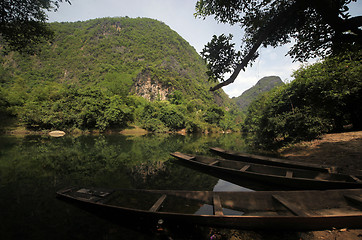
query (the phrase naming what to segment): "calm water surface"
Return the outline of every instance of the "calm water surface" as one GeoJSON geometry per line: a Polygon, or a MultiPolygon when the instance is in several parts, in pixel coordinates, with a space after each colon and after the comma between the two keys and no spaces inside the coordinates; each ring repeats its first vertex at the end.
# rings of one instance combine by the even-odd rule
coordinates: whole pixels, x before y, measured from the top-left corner
{"type": "Polygon", "coordinates": [[[0,136],[0,239],[141,239],[159,239],[173,235],[172,239],[197,239],[207,236],[208,228],[183,230],[182,226],[165,234],[156,234],[152,232],[144,231],[143,226],[119,226],[97,217],[55,198],[55,191],[68,186],[89,186],[109,188],[136,188],[159,189],[202,190],[248,190],[179,165],[169,154],[176,151],[206,155],[210,155],[207,147],[216,146],[236,150],[245,151],[244,142],[238,134],[227,134],[215,136],[151,135],[143,136],[106,135],[53,138],[46,136],[28,136],[24,137],[0,136]]]}

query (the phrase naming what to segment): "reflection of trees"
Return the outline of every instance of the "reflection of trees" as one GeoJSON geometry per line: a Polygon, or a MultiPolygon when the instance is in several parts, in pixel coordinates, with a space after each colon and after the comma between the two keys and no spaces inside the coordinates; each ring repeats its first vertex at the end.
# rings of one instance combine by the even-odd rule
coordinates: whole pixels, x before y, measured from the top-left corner
{"type": "Polygon", "coordinates": [[[219,134],[203,135],[188,135],[184,137],[184,143],[181,149],[177,151],[183,151],[187,153],[200,154],[204,155],[209,153],[209,147],[214,147],[218,146],[226,149],[242,151],[247,151],[244,141],[240,133],[234,133],[230,134],[219,134]]]}
{"type": "Polygon", "coordinates": [[[208,153],[208,147],[213,146],[225,146],[230,149],[232,144],[236,145],[233,149],[242,147],[242,142],[238,140],[239,136],[230,134],[214,137],[203,135],[199,136],[193,135],[184,136],[175,134],[173,135],[166,134],[164,135],[151,135],[135,137],[130,138],[122,135],[107,135],[93,136],[67,137],[54,139],[46,136],[29,136],[19,139],[11,138],[7,141],[0,141],[10,143],[2,145],[0,160],[0,171],[2,175],[1,181],[14,181],[18,178],[24,177],[35,178],[42,176],[52,176],[55,178],[60,179],[65,176],[76,175],[82,175],[81,178],[86,178],[93,179],[98,175],[104,175],[104,173],[117,172],[129,172],[142,175],[144,180],[146,176],[158,174],[160,172],[165,172],[165,167],[164,162],[170,158],[170,153],[176,151],[204,154],[208,153]]]}
{"type": "Polygon", "coordinates": [[[143,182],[146,182],[148,178],[149,178],[163,171],[165,171],[166,167],[163,161],[156,161],[154,162],[148,162],[142,163],[131,168],[131,173],[134,178],[138,179],[142,179],[143,182]]]}
{"type": "MultiPolygon", "coordinates": [[[[112,188],[182,189],[187,190],[212,190],[218,179],[187,168],[174,163],[169,153],[177,151],[188,152],[208,153],[208,146],[224,146],[217,137],[205,136],[184,136],[176,135],[153,135],[134,137],[129,137],[118,135],[84,136],[75,137],[51,138],[47,136],[27,136],[26,138],[0,137],[0,197],[0,239],[29,239],[33,238],[38,239],[57,238],[56,233],[62,238],[66,236],[77,234],[82,235],[79,239],[98,239],[105,238],[100,233],[112,231],[111,226],[66,204],[61,203],[55,199],[55,190],[71,185],[79,185],[112,188]],[[89,230],[89,226],[98,226],[93,229],[89,230]],[[18,236],[10,235],[18,231],[18,236]]],[[[129,235],[128,239],[134,239],[134,234],[120,227],[125,236],[129,235]]],[[[122,232],[116,232],[114,238],[123,239],[122,232]]]]}
{"type": "Polygon", "coordinates": [[[2,177],[0,183],[15,182],[21,179],[36,179],[42,177],[49,177],[54,185],[65,183],[76,184],[90,183],[97,186],[97,182],[110,186],[116,183],[117,187],[129,187],[129,178],[135,178],[144,183],[154,178],[168,178],[170,173],[165,164],[170,157],[169,153],[177,151],[202,154],[209,154],[208,147],[213,146],[219,146],[231,149],[234,143],[233,149],[240,149],[243,145],[238,136],[233,134],[213,136],[201,135],[190,135],[184,136],[176,134],[166,134],[162,135],[150,135],[134,137],[128,137],[121,135],[111,135],[68,137],[54,139],[47,136],[29,136],[19,139],[13,138],[1,139],[2,144],[0,158],[0,172],[2,177]],[[117,178],[116,182],[111,178],[117,178]]]}
{"type": "Polygon", "coordinates": [[[132,178],[132,186],[136,188],[157,189],[165,189],[188,190],[212,190],[217,183],[218,179],[191,169],[175,164],[172,158],[170,158],[169,161],[163,163],[163,170],[156,171],[156,174],[148,175],[144,178],[141,178],[145,175],[136,174],[131,176],[132,178]]]}

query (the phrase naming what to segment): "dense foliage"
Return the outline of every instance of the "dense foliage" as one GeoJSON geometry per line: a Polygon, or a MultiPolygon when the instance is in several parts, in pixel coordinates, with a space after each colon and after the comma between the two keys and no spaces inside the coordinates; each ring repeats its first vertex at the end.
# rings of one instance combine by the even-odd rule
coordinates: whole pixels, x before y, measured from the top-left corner
{"type": "Polygon", "coordinates": [[[327,56],[333,53],[337,54],[353,48],[360,49],[362,42],[362,32],[360,28],[362,25],[361,16],[352,17],[349,13],[349,3],[357,0],[321,0],[317,1],[313,0],[273,0],[269,1],[255,0],[244,1],[234,0],[227,1],[221,0],[199,0],[196,5],[196,15],[201,17],[212,16],[218,21],[223,23],[227,23],[232,25],[237,24],[244,30],[243,45],[241,48],[241,54],[242,60],[238,62],[235,67],[235,62],[230,60],[234,58],[235,53],[228,39],[221,36],[225,41],[215,41],[216,37],[207,45],[203,52],[206,60],[213,64],[209,64],[210,70],[214,77],[222,81],[223,72],[233,67],[234,71],[230,78],[213,88],[217,89],[233,82],[241,70],[245,69],[258,55],[258,50],[260,46],[270,46],[275,47],[289,43],[294,43],[288,54],[296,60],[305,61],[310,58],[327,56]],[[216,50],[225,48],[229,51],[222,52],[227,54],[216,55],[212,53],[216,50]],[[208,52],[211,54],[204,54],[208,52]]]}
{"type": "Polygon", "coordinates": [[[126,126],[128,122],[133,120],[132,108],[128,106],[124,99],[120,95],[107,96],[100,89],[92,88],[81,89],[72,87],[61,89],[54,91],[46,91],[50,89],[33,90],[37,92],[30,95],[30,97],[19,110],[19,116],[28,128],[39,129],[67,129],[71,128],[76,129],[97,129],[104,130],[108,128],[114,128],[126,126]]]}
{"type": "Polygon", "coordinates": [[[204,105],[200,100],[192,100],[190,101],[185,101],[181,104],[172,104],[167,101],[163,101],[149,102],[142,110],[141,116],[139,117],[140,125],[147,130],[155,132],[161,132],[178,130],[183,129],[190,133],[205,132],[215,132],[231,130],[234,131],[239,131],[241,128],[241,113],[235,109],[231,111],[226,111],[221,107],[217,106],[216,104],[209,106],[204,105]]]}
{"type": "MultiPolygon", "coordinates": [[[[1,116],[16,116],[24,126],[34,129],[78,129],[82,130],[97,129],[102,130],[125,127],[128,123],[136,123],[152,131],[172,131],[186,128],[192,131],[205,131],[212,128],[220,128],[220,121],[211,121],[205,115],[209,107],[216,103],[224,108],[230,104],[227,95],[221,91],[214,93],[208,91],[211,85],[207,80],[205,63],[192,47],[174,31],[159,21],[143,18],[133,19],[127,18],[108,18],[72,23],[53,23],[49,25],[55,34],[54,42],[43,46],[40,53],[25,56],[13,51],[0,59],[0,108],[1,116]],[[169,93],[166,100],[158,99],[154,102],[150,102],[137,96],[136,85],[144,91],[154,91],[143,86],[148,78],[153,85],[159,86],[161,90],[166,89],[169,93]]],[[[157,92],[151,93],[157,97],[157,92]]]]}
{"type": "Polygon", "coordinates": [[[0,45],[4,46],[9,50],[13,50],[21,52],[31,53],[35,52],[36,45],[41,42],[51,39],[53,37],[53,33],[46,23],[47,18],[46,11],[57,10],[60,2],[68,2],[70,5],[70,0],[41,0],[43,1],[35,0],[2,0],[0,3],[0,45]]]}
{"type": "Polygon", "coordinates": [[[339,131],[347,126],[354,129],[362,129],[361,122],[362,124],[362,67],[361,63],[362,55],[362,51],[327,58],[323,61],[310,66],[303,67],[294,73],[295,80],[290,83],[262,96],[249,107],[248,114],[245,120],[244,127],[244,131],[249,137],[252,144],[258,147],[269,148],[277,148],[289,143],[313,139],[323,133],[334,131],[339,131]]]}
{"type": "Polygon", "coordinates": [[[230,42],[233,37],[232,35],[226,36],[223,34],[218,37],[214,35],[211,41],[205,47],[201,52],[201,56],[205,59],[207,59],[207,63],[209,70],[207,73],[210,79],[215,81],[219,79],[223,79],[225,73],[230,73],[234,67],[235,69],[237,64],[240,60],[241,52],[236,52],[234,48],[235,44],[230,42]]]}

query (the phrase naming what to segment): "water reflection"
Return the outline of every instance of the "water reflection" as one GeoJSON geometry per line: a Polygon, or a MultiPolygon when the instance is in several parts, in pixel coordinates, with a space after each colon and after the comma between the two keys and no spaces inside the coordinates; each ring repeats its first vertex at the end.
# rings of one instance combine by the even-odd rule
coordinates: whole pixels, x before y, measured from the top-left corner
{"type": "Polygon", "coordinates": [[[254,191],[254,190],[244,187],[231,183],[221,179],[220,178],[215,186],[214,185],[213,191],[254,191]]]}
{"type": "MultiPolygon", "coordinates": [[[[197,215],[213,215],[213,213],[214,209],[212,205],[209,204],[205,204],[199,208],[195,213],[197,215]]],[[[226,208],[222,208],[224,216],[225,215],[234,215],[239,216],[244,215],[244,212],[235,210],[233,209],[226,208]]]]}
{"type": "MultiPolygon", "coordinates": [[[[135,137],[116,135],[82,136],[76,137],[68,136],[61,138],[52,138],[48,136],[32,136],[20,137],[0,136],[0,239],[150,239],[159,239],[158,234],[141,233],[144,228],[136,223],[129,227],[119,227],[56,199],[54,192],[68,186],[88,186],[110,188],[137,188],[160,189],[201,190],[237,190],[236,186],[219,180],[219,179],[179,165],[172,162],[169,153],[177,151],[200,154],[209,154],[208,147],[215,146],[239,151],[243,151],[243,142],[239,135],[228,134],[219,136],[150,135],[135,137]]],[[[190,235],[186,238],[192,239],[190,235]]]]}

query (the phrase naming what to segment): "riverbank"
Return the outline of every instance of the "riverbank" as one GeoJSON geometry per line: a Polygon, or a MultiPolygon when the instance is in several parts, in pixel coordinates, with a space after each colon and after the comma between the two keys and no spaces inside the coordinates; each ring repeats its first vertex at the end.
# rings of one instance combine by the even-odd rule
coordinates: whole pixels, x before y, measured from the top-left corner
{"type": "MultiPolygon", "coordinates": [[[[303,142],[288,148],[282,149],[280,152],[282,157],[292,160],[309,162],[332,165],[339,167],[340,170],[344,172],[352,172],[356,170],[362,170],[362,131],[350,132],[330,134],[323,135],[318,139],[308,142],[303,142]]],[[[331,231],[317,231],[306,233],[302,233],[300,239],[307,240],[333,239],[334,240],[351,240],[362,239],[362,229],[336,229],[331,231]]]]}
{"type": "MultiPolygon", "coordinates": [[[[337,166],[341,170],[345,172],[358,170],[362,170],[362,131],[352,132],[330,134],[326,134],[315,140],[307,142],[301,142],[290,147],[284,148],[279,151],[281,157],[297,161],[301,161],[332,165],[337,166]]],[[[282,240],[353,240],[362,239],[362,229],[331,229],[333,230],[304,232],[259,232],[239,231],[233,230],[226,233],[220,233],[220,239],[239,240],[273,240],[275,239],[282,240]]]]}
{"type": "Polygon", "coordinates": [[[299,143],[291,147],[279,150],[279,152],[282,157],[292,160],[304,162],[310,162],[319,164],[332,165],[337,167],[344,172],[348,172],[362,169],[362,131],[358,131],[356,132],[350,132],[330,134],[323,135],[318,139],[308,142],[299,143]]]}

